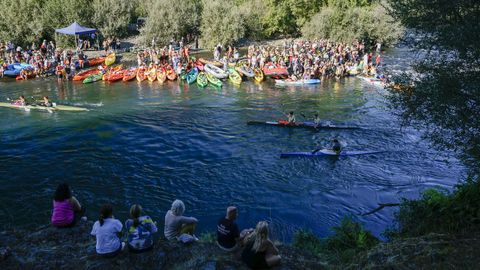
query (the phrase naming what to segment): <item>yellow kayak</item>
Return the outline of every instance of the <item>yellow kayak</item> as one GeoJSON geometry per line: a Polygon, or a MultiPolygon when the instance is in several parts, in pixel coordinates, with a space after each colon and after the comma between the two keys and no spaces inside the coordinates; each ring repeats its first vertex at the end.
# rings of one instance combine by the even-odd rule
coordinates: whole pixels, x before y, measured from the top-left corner
{"type": "Polygon", "coordinates": [[[105,64],[108,66],[109,66],[115,63],[116,59],[116,55],[117,54],[113,53],[109,55],[108,55],[105,60],[105,64]]]}
{"type": "Polygon", "coordinates": [[[257,82],[262,82],[264,79],[264,75],[262,70],[258,68],[256,68],[255,70],[254,68],[254,72],[255,76],[254,77],[257,82]]]}
{"type": "Polygon", "coordinates": [[[231,68],[228,70],[229,74],[229,78],[232,83],[239,85],[242,83],[242,78],[241,76],[235,69],[231,68]]]}

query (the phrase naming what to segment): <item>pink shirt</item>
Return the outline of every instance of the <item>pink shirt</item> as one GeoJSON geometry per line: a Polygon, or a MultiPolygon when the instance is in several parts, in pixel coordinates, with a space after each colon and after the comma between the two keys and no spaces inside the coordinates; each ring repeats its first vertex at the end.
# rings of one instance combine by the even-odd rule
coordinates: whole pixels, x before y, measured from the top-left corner
{"type": "Polygon", "coordinates": [[[66,226],[71,224],[74,219],[74,208],[70,201],[68,199],[60,202],[54,201],[53,202],[53,211],[51,219],[52,225],[57,226],[66,226]]]}

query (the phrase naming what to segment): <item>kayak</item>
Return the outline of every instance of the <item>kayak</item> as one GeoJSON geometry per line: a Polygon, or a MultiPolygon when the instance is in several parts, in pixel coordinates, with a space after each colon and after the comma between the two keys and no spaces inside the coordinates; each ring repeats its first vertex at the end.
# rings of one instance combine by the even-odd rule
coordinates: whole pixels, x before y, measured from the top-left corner
{"type": "Polygon", "coordinates": [[[112,82],[118,81],[123,79],[124,75],[124,71],[117,71],[113,73],[109,73],[111,74],[106,78],[107,81],[112,82]]]}
{"type": "Polygon", "coordinates": [[[90,59],[87,61],[89,66],[93,67],[94,66],[102,64],[105,62],[105,57],[98,57],[90,59]]]}
{"type": "Polygon", "coordinates": [[[254,72],[255,76],[254,74],[255,81],[260,82],[262,82],[264,79],[265,78],[262,70],[258,68],[256,68],[255,70],[254,68],[254,72]]]}
{"type": "Polygon", "coordinates": [[[175,80],[177,76],[174,69],[169,65],[166,68],[166,75],[168,79],[169,80],[173,81],[175,80]]]}
{"type": "Polygon", "coordinates": [[[359,78],[364,80],[376,86],[383,87],[385,86],[385,83],[381,80],[374,77],[357,76],[357,78],[359,78]]]}
{"type": "Polygon", "coordinates": [[[207,86],[208,84],[207,74],[206,73],[202,71],[203,72],[199,72],[196,79],[198,86],[202,87],[202,88],[207,86]]]}
{"type": "Polygon", "coordinates": [[[238,72],[235,69],[231,68],[228,70],[229,74],[229,78],[232,83],[239,85],[242,83],[242,78],[238,72]]]}
{"type": "Polygon", "coordinates": [[[150,82],[154,82],[155,81],[157,77],[156,72],[156,67],[155,69],[154,67],[150,69],[147,73],[147,77],[150,82]]]}
{"type": "Polygon", "coordinates": [[[136,68],[132,68],[134,69],[126,70],[123,75],[123,79],[121,79],[125,82],[132,80],[136,78],[137,69],[136,68]]]}
{"type": "Polygon", "coordinates": [[[157,79],[161,84],[165,83],[166,79],[167,81],[166,72],[164,68],[160,68],[158,69],[157,70],[157,79]]]}
{"type": "Polygon", "coordinates": [[[285,86],[290,86],[288,85],[297,86],[306,85],[319,84],[321,81],[318,79],[299,80],[295,81],[291,80],[286,79],[288,80],[275,80],[276,85],[285,86]]]}
{"type": "Polygon", "coordinates": [[[90,76],[99,73],[97,72],[101,72],[96,68],[88,70],[87,70],[83,72],[79,73],[73,77],[73,81],[82,81],[86,79],[86,78],[90,76]]]}
{"type": "Polygon", "coordinates": [[[194,68],[187,74],[186,79],[187,83],[190,84],[191,84],[196,81],[198,74],[199,73],[197,68],[194,68]]]}
{"type": "Polygon", "coordinates": [[[286,67],[282,67],[282,66],[271,63],[269,63],[265,65],[265,66],[262,70],[265,76],[277,76],[288,75],[288,72],[286,67]]]}
{"type": "Polygon", "coordinates": [[[211,84],[215,86],[222,87],[223,85],[223,84],[219,79],[208,73],[206,75],[207,79],[211,84]]]}
{"type": "Polygon", "coordinates": [[[145,70],[144,68],[139,68],[137,71],[136,77],[137,81],[141,82],[145,80],[146,79],[145,70]]]}
{"type": "Polygon", "coordinates": [[[276,126],[280,127],[299,128],[318,129],[358,129],[361,127],[354,126],[338,125],[334,125],[327,123],[325,124],[321,123],[317,125],[313,122],[298,122],[294,124],[290,124],[285,120],[281,120],[277,121],[269,121],[265,122],[259,121],[251,121],[247,122],[247,125],[259,125],[276,126]]]}
{"type": "Polygon", "coordinates": [[[207,64],[219,67],[221,67],[224,65],[221,62],[217,61],[215,61],[207,60],[203,58],[199,58],[198,61],[203,64],[205,65],[207,64]]]}
{"type": "Polygon", "coordinates": [[[109,55],[105,58],[105,63],[108,67],[109,66],[115,63],[116,59],[116,55],[117,54],[113,53],[109,55]]]}
{"type": "Polygon", "coordinates": [[[282,158],[297,157],[317,157],[336,156],[348,156],[365,155],[376,154],[386,152],[384,151],[342,151],[339,153],[329,149],[323,149],[313,153],[313,151],[309,152],[298,152],[282,153],[280,157],[282,158]]]}
{"type": "Polygon", "coordinates": [[[236,71],[240,73],[240,74],[245,76],[251,78],[255,77],[255,71],[245,65],[240,65],[242,66],[236,67],[236,71]]]}
{"type": "Polygon", "coordinates": [[[209,74],[210,74],[219,79],[224,79],[228,77],[229,76],[228,73],[221,69],[215,66],[208,64],[207,63],[204,67],[204,70],[209,74]]]}
{"type": "Polygon", "coordinates": [[[83,80],[83,83],[86,84],[91,83],[102,80],[103,75],[102,73],[98,73],[98,74],[91,75],[83,80]]]}
{"type": "Polygon", "coordinates": [[[61,105],[51,106],[53,107],[48,107],[36,105],[31,105],[21,106],[10,103],[0,102],[0,107],[12,108],[19,109],[23,109],[27,110],[34,109],[42,110],[61,111],[73,111],[77,112],[84,111],[88,111],[88,109],[79,107],[61,105]]]}
{"type": "Polygon", "coordinates": [[[11,64],[7,66],[4,72],[4,76],[8,77],[15,78],[19,75],[20,75],[20,71],[26,68],[29,69],[34,69],[32,65],[27,64],[23,63],[18,63],[14,64],[11,64]]]}

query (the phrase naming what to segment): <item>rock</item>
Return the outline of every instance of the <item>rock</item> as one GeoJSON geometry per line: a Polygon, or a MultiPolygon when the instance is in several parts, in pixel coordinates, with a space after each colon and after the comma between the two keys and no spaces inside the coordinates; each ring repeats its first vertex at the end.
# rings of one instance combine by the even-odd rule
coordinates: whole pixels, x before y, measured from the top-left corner
{"type": "Polygon", "coordinates": [[[0,247],[0,262],[6,260],[9,255],[10,255],[11,251],[9,247],[0,247]]]}

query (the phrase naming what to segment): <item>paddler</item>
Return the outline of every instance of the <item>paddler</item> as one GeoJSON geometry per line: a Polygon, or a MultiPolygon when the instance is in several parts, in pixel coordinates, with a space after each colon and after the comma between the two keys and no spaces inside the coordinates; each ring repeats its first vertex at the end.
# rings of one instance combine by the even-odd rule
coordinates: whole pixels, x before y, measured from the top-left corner
{"type": "Polygon", "coordinates": [[[339,141],[338,139],[333,139],[332,142],[332,150],[335,151],[339,155],[342,150],[342,146],[339,141]]]}
{"type": "Polygon", "coordinates": [[[294,112],[292,111],[291,110],[287,116],[288,118],[287,122],[288,120],[288,124],[293,125],[295,124],[296,120],[295,115],[294,117],[294,112]]]}
{"type": "Polygon", "coordinates": [[[20,98],[16,100],[12,103],[15,105],[21,106],[25,106],[27,105],[25,97],[22,95],[19,97],[20,98]]]}
{"type": "Polygon", "coordinates": [[[318,126],[321,124],[321,120],[318,113],[316,113],[315,112],[313,121],[316,128],[318,126]]]}
{"type": "Polygon", "coordinates": [[[41,101],[39,105],[41,106],[48,107],[53,107],[52,101],[51,103],[48,97],[49,96],[44,96],[43,99],[42,103],[41,101]]]}

